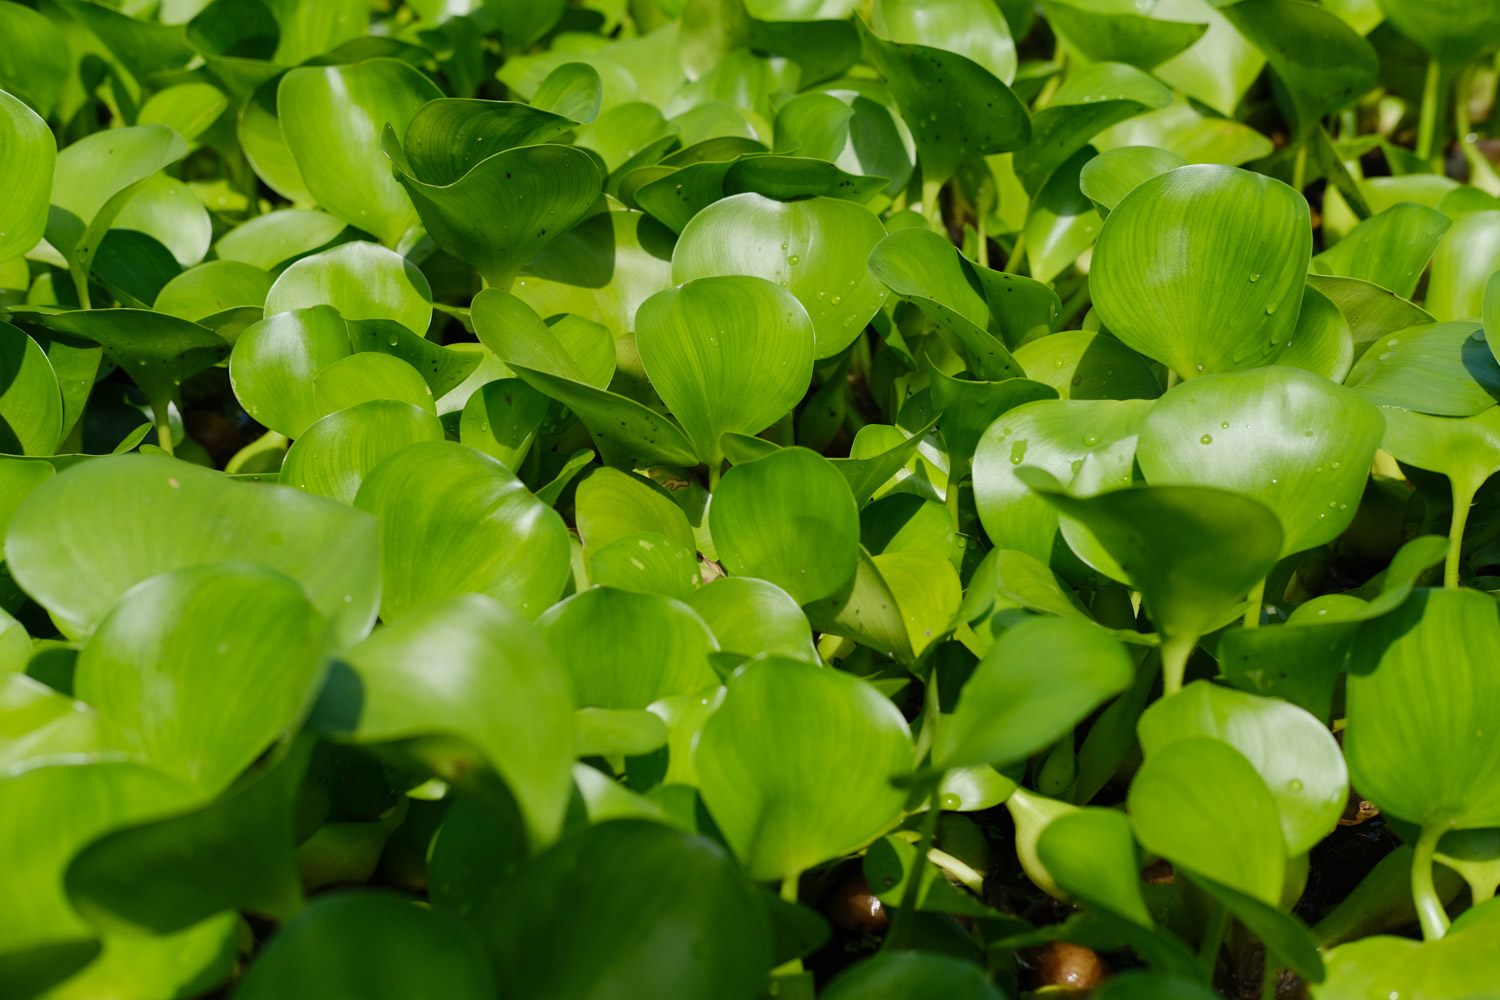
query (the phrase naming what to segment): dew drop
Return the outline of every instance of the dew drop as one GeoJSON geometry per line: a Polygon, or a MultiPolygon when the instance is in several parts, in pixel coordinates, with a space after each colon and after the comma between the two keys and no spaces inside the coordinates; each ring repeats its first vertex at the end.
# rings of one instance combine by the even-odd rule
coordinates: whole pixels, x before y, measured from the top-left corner
{"type": "Polygon", "coordinates": [[[791,255],[793,256],[788,257],[788,264],[794,266],[800,263],[800,257],[796,255],[791,255]]]}
{"type": "Polygon", "coordinates": [[[1303,782],[1299,779],[1293,778],[1288,783],[1288,789],[1295,792],[1302,790],[1304,786],[1303,782]]]}
{"type": "Polygon", "coordinates": [[[1208,434],[1204,434],[1200,439],[1200,443],[1207,445],[1212,443],[1212,437],[1208,434]]]}
{"type": "Polygon", "coordinates": [[[1098,444],[1099,436],[1096,434],[1091,433],[1084,436],[1083,441],[1084,446],[1089,447],[1093,447],[1098,444]]]}
{"type": "Polygon", "coordinates": [[[388,336],[387,341],[388,345],[393,346],[397,346],[399,342],[399,337],[393,333],[388,336]]]}
{"type": "Polygon", "coordinates": [[[1223,421],[1221,424],[1221,428],[1228,429],[1230,426],[1229,422],[1223,421]]]}
{"type": "Polygon", "coordinates": [[[1249,277],[1249,281],[1253,283],[1258,281],[1261,276],[1259,273],[1252,273],[1249,277]]]}

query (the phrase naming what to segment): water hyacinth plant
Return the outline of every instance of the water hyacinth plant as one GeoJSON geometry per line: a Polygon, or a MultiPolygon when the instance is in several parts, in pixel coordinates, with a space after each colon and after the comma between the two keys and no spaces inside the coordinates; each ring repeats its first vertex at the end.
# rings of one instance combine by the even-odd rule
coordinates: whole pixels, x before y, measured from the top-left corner
{"type": "Polygon", "coordinates": [[[0,1000],[573,1000],[664,996],[678,1000],[1005,1000],[1064,995],[1110,1000],[1475,1000],[1500,989],[1500,236],[1500,3],[1473,0],[0,0],[0,1000]]]}

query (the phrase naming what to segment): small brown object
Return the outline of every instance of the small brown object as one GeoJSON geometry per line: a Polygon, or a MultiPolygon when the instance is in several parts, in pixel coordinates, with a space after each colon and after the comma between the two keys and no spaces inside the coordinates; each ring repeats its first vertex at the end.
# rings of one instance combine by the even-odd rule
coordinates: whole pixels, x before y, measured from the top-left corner
{"type": "Polygon", "coordinates": [[[1345,810],[1338,820],[1338,826],[1354,826],[1362,824],[1380,814],[1380,809],[1375,804],[1363,799],[1355,792],[1351,791],[1345,810]]]}
{"type": "Polygon", "coordinates": [[[1165,860],[1158,860],[1142,870],[1141,875],[1142,881],[1151,884],[1171,884],[1175,882],[1175,871],[1171,863],[1165,860]]]}
{"type": "Polygon", "coordinates": [[[880,901],[870,889],[862,871],[855,869],[834,886],[825,899],[824,910],[829,919],[841,929],[852,932],[877,934],[885,931],[889,924],[889,917],[880,901]]]}
{"type": "Polygon", "coordinates": [[[1053,986],[1083,991],[1095,989],[1108,973],[1107,967],[1098,954],[1090,948],[1064,941],[1054,941],[1032,951],[1029,957],[1035,973],[1038,988],[1053,986]]]}

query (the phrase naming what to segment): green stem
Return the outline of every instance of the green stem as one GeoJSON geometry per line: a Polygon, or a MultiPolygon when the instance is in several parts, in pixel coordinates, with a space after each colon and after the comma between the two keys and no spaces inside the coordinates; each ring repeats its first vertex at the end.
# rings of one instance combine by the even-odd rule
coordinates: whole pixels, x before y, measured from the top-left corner
{"type": "Polygon", "coordinates": [[[710,494],[716,492],[722,473],[723,459],[717,457],[708,465],[708,477],[709,481],[708,488],[710,494]]]}
{"type": "Polygon", "coordinates": [[[1431,941],[1442,938],[1448,929],[1450,921],[1435,887],[1433,876],[1434,855],[1439,841],[1449,828],[1447,824],[1423,826],[1422,832],[1415,846],[1412,864],[1411,881],[1412,894],[1419,917],[1424,939],[1431,941]]]}
{"type": "Polygon", "coordinates": [[[1308,142],[1304,138],[1299,144],[1294,160],[1292,188],[1301,193],[1305,185],[1306,167],[1308,155],[1308,142]]]}
{"type": "Polygon", "coordinates": [[[69,259],[69,270],[75,289],[80,308],[86,310],[91,308],[89,288],[89,271],[79,262],[69,259]]]}
{"type": "Polygon", "coordinates": [[[1428,62],[1420,107],[1419,127],[1415,153],[1422,160],[1431,162],[1434,156],[1438,131],[1441,126],[1443,91],[1446,75],[1440,62],[1434,58],[1428,62]]]}
{"type": "Polygon", "coordinates": [[[1216,902],[1212,902],[1213,911],[1208,921],[1198,954],[1199,964],[1207,980],[1212,981],[1217,958],[1228,922],[1228,913],[1226,908],[1216,902]]]}
{"type": "Polygon", "coordinates": [[[169,402],[160,400],[152,400],[151,405],[159,446],[169,455],[174,455],[174,450],[170,426],[169,413],[169,402]]]}
{"type": "Polygon", "coordinates": [[[944,227],[942,218],[940,200],[941,182],[930,182],[924,178],[922,185],[922,192],[923,214],[934,230],[942,232],[944,227]]]}
{"type": "Polygon", "coordinates": [[[950,466],[945,493],[945,502],[951,517],[956,532],[961,532],[959,500],[962,463],[956,457],[949,455],[950,466]]]}
{"type": "Polygon", "coordinates": [[[1261,991],[1261,1000],[1275,1000],[1277,993],[1277,983],[1279,971],[1279,966],[1274,960],[1268,947],[1265,954],[1264,970],[1261,991]]]}
{"type": "Polygon", "coordinates": [[[1018,274],[1020,266],[1023,260],[1026,243],[1024,228],[1018,235],[1002,269],[1004,273],[1018,274]]]}
{"type": "MultiPolygon", "coordinates": [[[[780,895],[783,900],[795,906],[798,902],[798,894],[801,872],[791,872],[782,879],[780,895]]],[[[801,975],[804,971],[804,966],[800,957],[796,957],[772,970],[772,976],[794,976],[801,975]]]]}
{"type": "Polygon", "coordinates": [[[1196,646],[1198,637],[1194,636],[1170,636],[1165,638],[1160,648],[1160,652],[1163,668],[1164,696],[1170,696],[1181,689],[1186,667],[1192,652],[1196,646]]]}
{"type": "Polygon", "coordinates": [[[984,876],[969,865],[949,854],[934,847],[928,851],[928,859],[933,863],[958,880],[977,895],[982,895],[984,876]]]}
{"type": "Polygon", "coordinates": [[[1263,577],[1252,589],[1249,595],[1249,599],[1242,626],[1247,629],[1259,628],[1264,599],[1266,581],[1263,577]]]}
{"type": "Polygon", "coordinates": [[[1453,485],[1453,509],[1449,533],[1449,549],[1445,560],[1444,577],[1444,587],[1458,588],[1463,535],[1476,490],[1453,485]]]}
{"type": "Polygon", "coordinates": [[[976,220],[976,253],[977,263],[982,267],[989,268],[989,259],[988,242],[986,232],[986,216],[982,213],[978,213],[976,220]]]}
{"type": "Polygon", "coordinates": [[[893,951],[905,948],[911,936],[921,881],[922,866],[932,847],[938,817],[941,811],[940,798],[941,781],[934,783],[927,811],[923,818],[918,845],[897,912],[891,923],[890,930],[882,947],[881,951],[893,951]]]}

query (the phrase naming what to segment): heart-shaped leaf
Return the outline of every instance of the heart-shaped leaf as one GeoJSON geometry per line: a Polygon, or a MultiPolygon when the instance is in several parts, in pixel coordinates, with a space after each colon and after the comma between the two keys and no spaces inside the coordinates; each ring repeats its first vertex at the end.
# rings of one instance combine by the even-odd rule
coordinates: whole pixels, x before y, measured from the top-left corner
{"type": "Polygon", "coordinates": [[[426,332],[432,316],[432,292],[426,278],[418,268],[398,254],[370,242],[355,241],[303,258],[286,269],[270,289],[265,300],[266,316],[322,305],[331,305],[347,320],[392,320],[419,336],[426,332]]]}
{"type": "Polygon", "coordinates": [[[355,506],[381,517],[385,587],[381,605],[382,616],[389,621],[427,602],[469,592],[484,593],[525,618],[535,618],[560,595],[568,575],[568,534],[558,514],[533,496],[511,472],[491,457],[453,442],[432,441],[412,445],[384,459],[366,475],[355,498],[355,506]]]}
{"type": "Polygon", "coordinates": [[[352,505],[364,478],[380,461],[408,445],[423,441],[443,441],[443,426],[430,411],[400,401],[377,399],[329,414],[314,423],[294,442],[282,464],[279,481],[283,484],[352,505]]]}
{"type": "Polygon", "coordinates": [[[1355,516],[1385,426],[1379,410],[1352,392],[1318,376],[1294,368],[1273,366],[1232,374],[1202,377],[1168,391],[1150,410],[1141,427],[1135,455],[1148,482],[1154,485],[1212,485],[1255,498],[1275,512],[1283,530],[1282,556],[1327,543],[1342,533],[1355,516]]]}
{"type": "Polygon", "coordinates": [[[547,610],[540,620],[543,633],[572,678],[579,706],[615,709],[642,709],[663,698],[698,690],[718,681],[708,661],[708,653],[717,647],[713,634],[693,610],[679,601],[658,595],[637,593],[606,587],[592,587],[547,610]]]}
{"type": "Polygon", "coordinates": [[[899,817],[905,794],[890,782],[911,770],[913,752],[906,724],[896,707],[863,681],[845,673],[779,657],[753,660],[731,678],[722,704],[706,722],[693,754],[703,798],[724,836],[752,877],[783,880],[851,850],[884,831],[899,817]],[[858,768],[829,767],[832,761],[860,761],[858,768]]]}
{"type": "Polygon", "coordinates": [[[652,382],[692,440],[698,457],[716,470],[723,462],[720,438],[724,433],[758,433],[786,414],[805,394],[810,378],[815,345],[813,325],[796,299],[764,278],[738,275],[697,279],[648,299],[637,313],[637,342],[652,382]]]}
{"type": "Polygon", "coordinates": [[[999,766],[1021,760],[1054,742],[1108,698],[1126,689],[1134,678],[1134,669],[1122,646],[1101,629],[1080,621],[1061,618],[1034,618],[1007,629],[964,686],[955,707],[933,750],[935,765],[944,769],[984,763],[999,766]]]}
{"type": "Polygon", "coordinates": [[[338,642],[357,641],[372,625],[380,593],[378,522],[346,507],[290,489],[238,483],[214,471],[161,456],[125,455],[82,462],[37,488],[14,513],[6,537],[7,564],[19,584],[46,609],[70,638],[86,638],[123,593],[142,581],[175,569],[224,560],[244,560],[277,570],[301,584],[313,606],[331,621],[338,642]],[[137,501],[125,507],[117,502],[121,495],[137,501]]]}
{"type": "Polygon", "coordinates": [[[130,590],[101,621],[77,659],[76,695],[100,712],[109,742],[211,797],[225,788],[281,734],[294,727],[309,703],[321,674],[327,624],[293,580],[269,569],[243,563],[205,563],[164,573],[130,590]]]}
{"type": "Polygon", "coordinates": [[[0,323],[0,392],[0,451],[16,454],[51,455],[62,437],[63,402],[56,375],[45,353],[37,343],[20,330],[7,323],[0,323]]]}
{"type": "Polygon", "coordinates": [[[859,515],[846,481],[824,458],[804,448],[787,448],[750,463],[731,467],[717,490],[711,510],[711,528],[722,562],[733,574],[763,578],[782,588],[801,605],[832,595],[853,576],[859,555],[859,515]]]}
{"type": "Polygon", "coordinates": [[[1139,184],[1111,213],[1100,234],[1091,270],[1091,289],[1102,320],[1109,330],[1136,351],[1161,362],[1182,377],[1241,370],[1272,362],[1291,339],[1310,255],[1311,237],[1307,204],[1299,194],[1280,182],[1233,167],[1185,166],[1139,184]]]}
{"type": "Polygon", "coordinates": [[[747,192],[724,199],[699,212],[683,230],[673,255],[673,280],[680,283],[718,275],[754,275],[782,285],[802,304],[812,321],[815,334],[815,358],[826,358],[839,353],[859,335],[889,293],[867,270],[868,255],[886,234],[876,215],[854,202],[824,196],[785,203],[747,192]]]}
{"type": "Polygon", "coordinates": [[[1310,714],[1296,706],[1198,681],[1148,707],[1138,723],[1141,746],[1147,758],[1177,739],[1200,736],[1218,738],[1239,751],[1255,767],[1277,804],[1283,834],[1292,856],[1307,852],[1333,829],[1347,802],[1348,778],[1341,750],[1325,726],[1310,714]]]}
{"type": "Polygon", "coordinates": [[[1274,906],[1280,900],[1288,852],[1281,835],[1276,802],[1251,764],[1230,745],[1210,737],[1190,737],[1169,742],[1143,764],[1131,784],[1128,799],[1131,825],[1144,848],[1179,865],[1274,906]]]}
{"type": "Polygon", "coordinates": [[[382,130],[390,123],[400,139],[417,111],[426,103],[443,95],[418,69],[393,58],[377,58],[351,65],[307,66],[287,72],[277,88],[276,101],[285,142],[310,193],[325,211],[393,246],[420,217],[382,154],[380,146],[382,130]]]}
{"type": "Polygon", "coordinates": [[[534,846],[548,844],[559,832],[572,786],[570,770],[574,754],[573,699],[565,672],[534,628],[484,595],[466,594],[427,605],[378,630],[343,655],[314,718],[318,728],[360,742],[392,742],[435,735],[452,735],[471,742],[506,783],[519,806],[534,846]]]}

